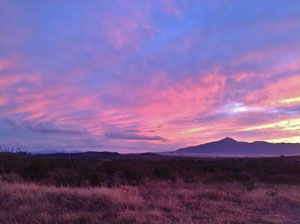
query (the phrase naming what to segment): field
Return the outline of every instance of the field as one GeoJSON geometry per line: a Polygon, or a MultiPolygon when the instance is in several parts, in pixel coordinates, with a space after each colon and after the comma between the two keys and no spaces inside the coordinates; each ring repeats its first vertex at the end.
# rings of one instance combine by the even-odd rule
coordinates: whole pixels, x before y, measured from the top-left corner
{"type": "Polygon", "coordinates": [[[0,168],[1,172],[0,185],[0,223],[21,224],[43,223],[47,224],[62,223],[94,224],[99,223],[164,223],[243,224],[300,224],[300,164],[297,157],[266,158],[256,159],[174,159],[150,160],[84,160],[50,159],[33,158],[27,155],[20,155],[3,152],[0,156],[0,168]]]}

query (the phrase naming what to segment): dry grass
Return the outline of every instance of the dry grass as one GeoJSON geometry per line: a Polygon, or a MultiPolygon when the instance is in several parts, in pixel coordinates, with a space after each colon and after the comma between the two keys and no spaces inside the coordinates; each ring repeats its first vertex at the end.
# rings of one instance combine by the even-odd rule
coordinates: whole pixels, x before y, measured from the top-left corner
{"type": "Polygon", "coordinates": [[[206,185],[199,183],[188,184],[186,183],[152,182],[136,187],[124,186],[116,188],[60,188],[21,183],[9,183],[1,180],[0,185],[0,224],[7,224],[51,224],[68,223],[72,224],[117,223],[196,223],[210,224],[229,223],[235,224],[250,223],[257,224],[262,223],[267,224],[300,224],[300,187],[296,186],[276,185],[278,186],[256,185],[252,191],[237,183],[206,185]]]}

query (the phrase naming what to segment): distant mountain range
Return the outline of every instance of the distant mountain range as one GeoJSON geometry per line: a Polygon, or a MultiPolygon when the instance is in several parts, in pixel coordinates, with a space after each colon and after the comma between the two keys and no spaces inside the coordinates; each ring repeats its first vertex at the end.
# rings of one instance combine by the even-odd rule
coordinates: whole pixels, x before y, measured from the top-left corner
{"type": "Polygon", "coordinates": [[[257,141],[249,143],[247,142],[240,142],[228,137],[218,141],[185,148],[179,149],[171,153],[171,154],[179,156],[179,155],[184,156],[214,156],[212,155],[219,156],[227,156],[225,157],[232,156],[278,156],[282,155],[289,156],[300,155],[300,143],[270,143],[262,141],[257,141]]]}
{"type": "Polygon", "coordinates": [[[139,153],[123,154],[115,152],[98,152],[92,151],[88,152],[84,152],[48,151],[41,151],[34,154],[30,154],[31,156],[39,158],[53,158],[76,159],[90,159],[113,160],[120,160],[127,159],[134,160],[139,159],[152,160],[156,160],[172,158],[197,157],[272,157],[284,155],[285,156],[300,156],[300,143],[270,143],[262,141],[257,141],[249,143],[247,142],[240,142],[228,137],[221,140],[204,144],[184,148],[169,152],[157,153],[139,153]]]}
{"type": "Polygon", "coordinates": [[[152,160],[156,160],[164,158],[164,156],[159,154],[153,153],[148,153],[126,154],[122,154],[115,152],[105,152],[107,151],[100,152],[90,151],[88,152],[74,152],[69,153],[65,152],[47,153],[32,154],[33,157],[38,158],[49,158],[70,159],[90,159],[111,160],[120,160],[127,159],[131,160],[140,159],[152,160]]]}

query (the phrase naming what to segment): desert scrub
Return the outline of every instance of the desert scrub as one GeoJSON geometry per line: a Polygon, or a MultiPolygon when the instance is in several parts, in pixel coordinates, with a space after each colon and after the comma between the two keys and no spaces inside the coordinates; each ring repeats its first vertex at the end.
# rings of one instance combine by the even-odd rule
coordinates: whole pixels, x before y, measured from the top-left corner
{"type": "Polygon", "coordinates": [[[190,183],[169,181],[148,181],[137,187],[133,186],[82,188],[76,188],[45,186],[27,183],[9,183],[5,181],[0,181],[0,224],[26,224],[39,223],[50,224],[55,223],[62,224],[85,223],[89,224],[112,223],[193,223],[216,224],[241,223],[296,224],[300,223],[300,195],[299,186],[255,184],[251,192],[241,183],[235,182],[216,184],[190,183]]]}

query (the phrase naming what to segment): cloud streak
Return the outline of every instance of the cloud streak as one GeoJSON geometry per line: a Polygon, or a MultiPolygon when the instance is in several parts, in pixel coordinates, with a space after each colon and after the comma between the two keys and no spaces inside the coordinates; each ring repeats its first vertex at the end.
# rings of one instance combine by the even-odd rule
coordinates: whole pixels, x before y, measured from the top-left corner
{"type": "Polygon", "coordinates": [[[30,123],[32,122],[24,122],[24,126],[29,130],[33,132],[38,132],[48,134],[84,134],[85,132],[85,131],[78,129],[77,130],[73,128],[55,125],[54,123],[48,122],[30,123]]]}
{"type": "Polygon", "coordinates": [[[131,133],[112,131],[108,131],[110,132],[105,132],[104,135],[109,138],[113,139],[117,139],[134,140],[140,140],[157,141],[165,141],[167,140],[159,136],[148,136],[136,134],[131,133]]]}

